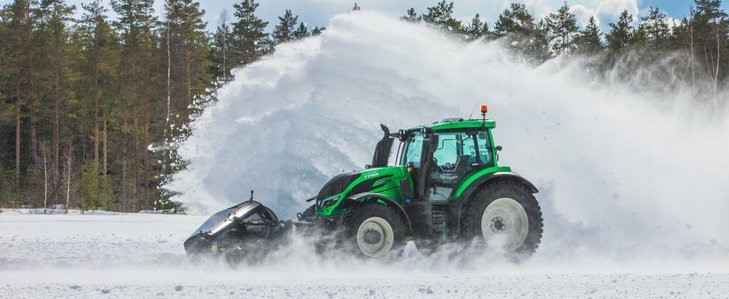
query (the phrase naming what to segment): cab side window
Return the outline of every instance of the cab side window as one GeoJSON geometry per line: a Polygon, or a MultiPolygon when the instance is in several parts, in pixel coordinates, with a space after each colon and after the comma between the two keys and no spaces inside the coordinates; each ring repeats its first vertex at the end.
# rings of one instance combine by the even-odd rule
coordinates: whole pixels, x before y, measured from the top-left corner
{"type": "Polygon", "coordinates": [[[477,141],[477,145],[480,161],[484,165],[490,164],[492,161],[492,148],[489,136],[488,136],[487,132],[483,131],[485,132],[480,132],[476,134],[477,141]]]}
{"type": "Polygon", "coordinates": [[[414,134],[409,141],[405,152],[403,161],[403,165],[407,165],[409,163],[413,163],[414,167],[419,167],[421,158],[423,142],[423,138],[422,134],[414,134]]]}

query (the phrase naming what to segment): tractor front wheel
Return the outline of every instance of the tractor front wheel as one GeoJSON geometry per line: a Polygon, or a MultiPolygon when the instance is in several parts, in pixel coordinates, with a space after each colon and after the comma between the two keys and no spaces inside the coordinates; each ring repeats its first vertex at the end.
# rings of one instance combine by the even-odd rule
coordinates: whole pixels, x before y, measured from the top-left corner
{"type": "Polygon", "coordinates": [[[357,208],[347,218],[346,222],[349,237],[354,251],[360,256],[374,258],[382,258],[388,255],[392,252],[397,252],[404,247],[404,226],[401,217],[389,207],[378,204],[368,204],[357,208]]]}
{"type": "Polygon", "coordinates": [[[475,195],[469,204],[464,225],[466,237],[473,241],[476,246],[503,253],[507,256],[517,261],[525,259],[533,254],[541,241],[543,230],[543,222],[541,208],[533,195],[521,183],[510,181],[500,181],[488,185],[475,195]]]}

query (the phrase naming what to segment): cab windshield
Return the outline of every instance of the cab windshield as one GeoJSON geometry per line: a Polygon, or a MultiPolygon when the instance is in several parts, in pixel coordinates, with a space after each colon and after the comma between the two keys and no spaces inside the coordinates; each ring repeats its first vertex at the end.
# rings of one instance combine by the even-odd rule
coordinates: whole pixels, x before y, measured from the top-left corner
{"type": "MultiPolygon", "coordinates": [[[[474,131],[472,132],[447,132],[437,133],[438,141],[437,147],[433,155],[434,162],[434,166],[446,170],[455,168],[460,163],[488,165],[492,162],[492,148],[487,131],[474,131]]],[[[418,132],[412,134],[401,146],[405,145],[400,162],[402,166],[411,163],[417,168],[420,164],[422,154],[423,134],[418,132]]]]}

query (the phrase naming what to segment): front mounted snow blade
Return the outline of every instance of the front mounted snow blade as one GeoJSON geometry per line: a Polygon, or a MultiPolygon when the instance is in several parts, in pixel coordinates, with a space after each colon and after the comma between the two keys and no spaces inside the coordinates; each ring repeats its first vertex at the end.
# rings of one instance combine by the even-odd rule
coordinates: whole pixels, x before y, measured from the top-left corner
{"type": "Polygon", "coordinates": [[[204,223],[183,243],[187,256],[191,261],[196,262],[206,258],[224,258],[230,265],[235,266],[242,262],[253,264],[262,259],[273,249],[281,245],[281,238],[291,225],[279,221],[275,213],[257,201],[250,200],[218,212],[213,215],[204,223]]]}

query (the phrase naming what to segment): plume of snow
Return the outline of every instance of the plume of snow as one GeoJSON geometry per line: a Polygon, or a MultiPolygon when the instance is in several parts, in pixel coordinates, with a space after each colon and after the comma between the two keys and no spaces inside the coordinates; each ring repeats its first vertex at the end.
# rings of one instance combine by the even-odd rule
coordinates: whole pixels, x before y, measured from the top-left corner
{"type": "Polygon", "coordinates": [[[698,259],[709,256],[729,263],[729,236],[723,229],[729,226],[729,154],[729,117],[726,108],[696,104],[688,93],[658,94],[636,90],[628,84],[594,81],[580,64],[555,61],[534,68],[516,61],[497,43],[461,42],[420,24],[411,24],[368,11],[335,16],[321,36],[279,46],[274,55],[234,72],[236,79],[218,91],[219,102],[205,111],[194,124],[194,133],[178,152],[190,161],[189,169],[178,174],[168,188],[183,193],[176,198],[195,212],[205,214],[247,199],[251,189],[256,190],[256,198],[287,219],[306,207],[305,199],[314,196],[331,175],[362,168],[371,158],[371,153],[380,135],[378,122],[394,128],[411,127],[454,116],[467,117],[476,103],[489,104],[489,117],[497,121],[496,142],[504,147],[500,161],[531,180],[541,191],[536,195],[544,210],[545,234],[535,259],[546,261],[604,258],[608,260],[634,260],[648,257],[698,259]]]}

